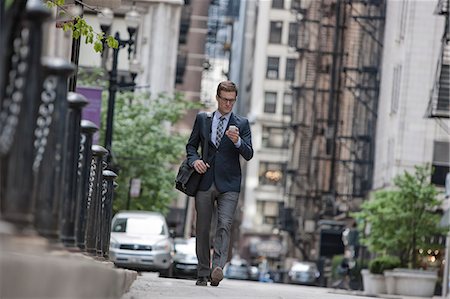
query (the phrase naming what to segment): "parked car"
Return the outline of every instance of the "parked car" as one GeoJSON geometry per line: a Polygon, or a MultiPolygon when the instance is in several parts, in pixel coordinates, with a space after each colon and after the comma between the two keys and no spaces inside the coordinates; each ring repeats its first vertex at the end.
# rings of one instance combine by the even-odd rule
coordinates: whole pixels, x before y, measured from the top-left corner
{"type": "Polygon", "coordinates": [[[310,285],[317,285],[320,274],[316,264],[312,262],[305,262],[294,262],[291,267],[288,273],[288,282],[291,283],[310,285]]]}
{"type": "Polygon", "coordinates": [[[249,275],[248,279],[250,280],[257,281],[259,280],[259,270],[257,266],[249,266],[248,271],[249,275]]]}
{"type": "Polygon", "coordinates": [[[196,254],[196,241],[195,237],[187,239],[181,238],[176,238],[174,241],[174,248],[173,261],[170,272],[169,276],[173,277],[182,278],[197,278],[197,270],[198,260],[196,254]]]}
{"type": "Polygon", "coordinates": [[[225,265],[224,270],[224,278],[235,279],[248,280],[249,278],[249,271],[250,269],[248,264],[247,261],[236,257],[233,257],[230,262],[225,265]]]}
{"type": "Polygon", "coordinates": [[[163,215],[157,212],[137,211],[124,211],[118,213],[113,217],[112,224],[109,256],[111,260],[116,266],[140,270],[149,270],[162,272],[167,271],[172,263],[172,254],[173,246],[166,221],[163,215]]]}

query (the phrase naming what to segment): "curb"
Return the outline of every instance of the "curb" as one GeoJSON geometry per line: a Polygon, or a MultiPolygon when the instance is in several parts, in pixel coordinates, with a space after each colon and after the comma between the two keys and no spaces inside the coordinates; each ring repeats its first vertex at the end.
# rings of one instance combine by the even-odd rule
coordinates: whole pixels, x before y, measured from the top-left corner
{"type": "Polygon", "coordinates": [[[17,298],[23,299],[28,298],[39,298],[78,299],[82,298],[87,299],[119,298],[130,289],[131,285],[137,277],[137,271],[117,268],[110,261],[99,261],[81,252],[70,252],[64,249],[50,250],[45,241],[38,237],[6,237],[0,235],[0,246],[2,253],[0,257],[0,298],[8,299],[17,298]]]}

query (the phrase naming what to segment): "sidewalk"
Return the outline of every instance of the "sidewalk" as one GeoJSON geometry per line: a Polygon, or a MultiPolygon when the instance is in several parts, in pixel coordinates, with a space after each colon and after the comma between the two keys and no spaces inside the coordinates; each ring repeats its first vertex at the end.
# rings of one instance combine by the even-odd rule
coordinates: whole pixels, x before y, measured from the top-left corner
{"type": "Polygon", "coordinates": [[[361,291],[350,291],[339,289],[280,283],[265,283],[254,281],[243,280],[225,279],[220,283],[219,287],[200,287],[195,285],[195,280],[164,278],[159,277],[156,273],[143,272],[136,280],[131,287],[129,292],[125,293],[121,299],[190,299],[209,299],[213,298],[236,299],[342,299],[361,299],[365,298],[370,299],[376,298],[397,299],[425,299],[425,298],[401,296],[395,295],[371,296],[366,295],[361,291]]]}
{"type": "Polygon", "coordinates": [[[377,298],[390,299],[443,299],[445,298],[440,296],[426,297],[405,296],[399,295],[383,294],[375,295],[368,295],[364,294],[364,291],[347,290],[339,289],[329,289],[329,293],[340,294],[346,294],[356,296],[361,296],[377,298]]]}
{"type": "Polygon", "coordinates": [[[128,290],[137,276],[137,272],[129,270],[115,268],[110,261],[101,261],[80,252],[70,252],[61,247],[50,246],[44,238],[33,236],[19,236],[6,233],[0,229],[0,298],[9,299],[15,298],[19,299],[32,298],[85,299],[119,298],[128,290]]]}

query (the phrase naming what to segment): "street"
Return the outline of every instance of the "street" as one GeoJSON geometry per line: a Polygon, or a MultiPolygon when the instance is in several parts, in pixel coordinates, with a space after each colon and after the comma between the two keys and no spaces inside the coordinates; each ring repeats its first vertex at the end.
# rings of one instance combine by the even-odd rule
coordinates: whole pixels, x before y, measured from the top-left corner
{"type": "Polygon", "coordinates": [[[200,287],[195,285],[195,280],[159,278],[157,273],[142,272],[137,279],[132,285],[130,291],[123,296],[122,299],[173,298],[218,298],[237,299],[244,298],[248,299],[257,298],[271,298],[288,299],[292,298],[299,299],[329,299],[374,298],[361,296],[345,294],[345,291],[315,287],[285,284],[263,283],[252,281],[235,280],[225,279],[221,282],[219,287],[200,287]]]}

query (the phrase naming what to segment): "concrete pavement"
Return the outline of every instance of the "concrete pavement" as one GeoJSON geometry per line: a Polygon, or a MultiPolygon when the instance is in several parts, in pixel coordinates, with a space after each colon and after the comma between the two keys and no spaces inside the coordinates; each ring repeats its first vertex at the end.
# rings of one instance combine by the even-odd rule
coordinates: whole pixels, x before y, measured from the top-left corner
{"type": "MultiPolygon", "coordinates": [[[[367,297],[360,291],[352,291],[287,284],[263,283],[251,281],[235,280],[224,279],[218,287],[203,287],[195,286],[195,280],[159,278],[157,273],[143,272],[138,277],[132,285],[129,292],[125,293],[121,299],[160,299],[213,298],[240,299],[270,299],[274,298],[281,299],[352,299],[373,298],[400,299],[426,299],[418,297],[408,297],[393,295],[376,296],[367,297]]],[[[433,297],[436,299],[442,297],[433,297]]]]}
{"type": "Polygon", "coordinates": [[[274,298],[281,299],[349,299],[374,298],[372,297],[366,297],[360,293],[353,293],[339,290],[315,287],[285,284],[263,283],[250,281],[234,280],[225,279],[220,283],[219,287],[203,287],[195,286],[195,281],[191,280],[159,278],[157,273],[144,272],[140,274],[129,290],[121,299],[150,299],[165,298],[163,299],[208,298],[245,299],[270,299],[274,298]]]}
{"type": "Polygon", "coordinates": [[[120,298],[128,289],[137,276],[137,272],[128,270],[115,268],[111,262],[97,259],[80,252],[69,252],[59,244],[49,245],[46,239],[31,235],[25,236],[5,233],[0,230],[0,299],[46,299],[50,298],[61,299],[93,299],[120,298]]]}

